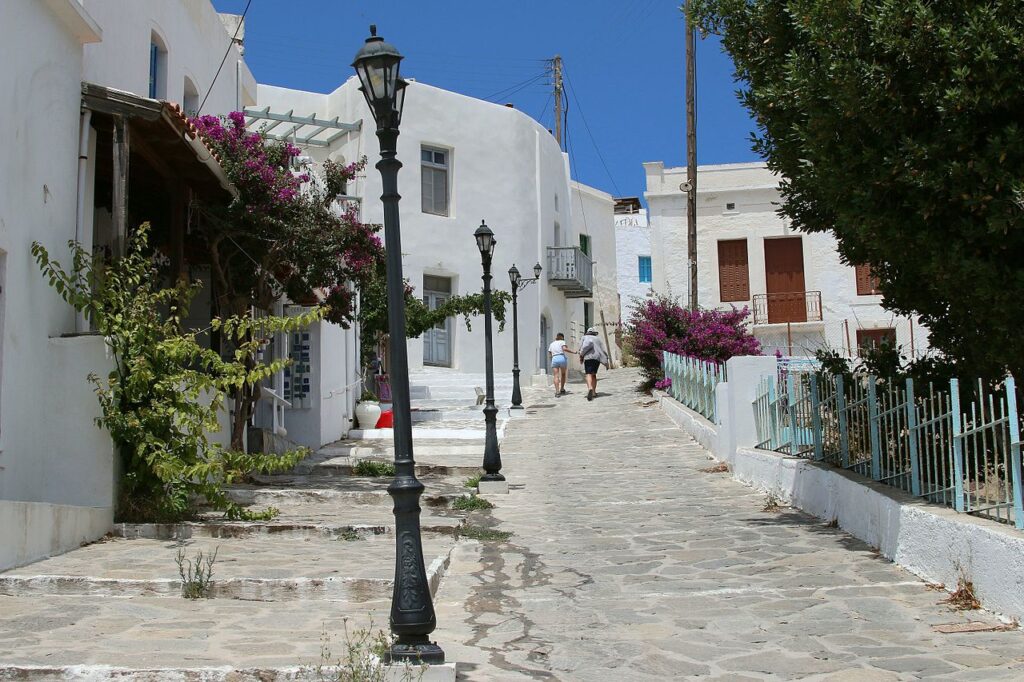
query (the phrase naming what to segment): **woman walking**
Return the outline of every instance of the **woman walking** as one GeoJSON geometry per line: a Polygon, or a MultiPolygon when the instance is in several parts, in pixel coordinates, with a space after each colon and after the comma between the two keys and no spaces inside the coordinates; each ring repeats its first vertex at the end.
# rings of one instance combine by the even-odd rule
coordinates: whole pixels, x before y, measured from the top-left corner
{"type": "Polygon", "coordinates": [[[556,334],[556,340],[549,345],[548,352],[552,367],[555,398],[566,394],[565,387],[567,375],[567,353],[572,353],[565,342],[563,333],[556,334]]]}
{"type": "Polygon", "coordinates": [[[599,366],[604,365],[607,369],[609,362],[609,357],[595,327],[591,327],[586,332],[580,345],[579,354],[580,359],[584,366],[585,378],[588,389],[587,401],[591,401],[597,396],[597,374],[599,366]]]}

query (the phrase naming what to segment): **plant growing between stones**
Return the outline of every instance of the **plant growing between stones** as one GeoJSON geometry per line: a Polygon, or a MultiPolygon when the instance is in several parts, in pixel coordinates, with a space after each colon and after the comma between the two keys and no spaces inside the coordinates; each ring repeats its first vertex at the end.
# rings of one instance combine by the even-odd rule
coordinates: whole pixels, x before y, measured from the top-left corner
{"type": "Polygon", "coordinates": [[[956,566],[958,575],[956,589],[942,602],[948,604],[952,608],[956,610],[976,610],[981,608],[981,603],[976,597],[972,580],[970,579],[962,565],[958,562],[956,566]]]}
{"type": "Polygon", "coordinates": [[[383,659],[393,641],[383,630],[375,630],[372,619],[368,628],[350,631],[347,617],[343,621],[344,643],[344,654],[337,658],[332,651],[332,640],[325,628],[321,633],[320,660],[311,670],[317,682],[416,682],[422,679],[427,669],[426,665],[415,666],[407,662],[402,665],[392,664],[390,672],[383,659]],[[401,677],[395,677],[393,669],[397,666],[401,671],[401,677]]]}
{"type": "Polygon", "coordinates": [[[466,525],[456,530],[456,538],[465,538],[485,542],[489,541],[504,542],[511,538],[513,533],[509,531],[504,531],[472,525],[466,525]]]}
{"type": "Polygon", "coordinates": [[[762,511],[770,513],[777,512],[782,508],[781,500],[773,493],[766,493],[765,502],[762,511]]]}
{"type": "Polygon", "coordinates": [[[339,532],[336,539],[347,542],[357,541],[362,539],[358,532],[352,528],[346,528],[339,532]]]}
{"type": "Polygon", "coordinates": [[[476,495],[469,495],[471,496],[461,497],[455,500],[452,505],[454,509],[465,511],[485,510],[494,508],[493,503],[476,495]]]}
{"type": "Polygon", "coordinates": [[[395,468],[393,463],[374,460],[359,460],[352,468],[352,474],[356,476],[377,477],[393,477],[395,474],[395,468]]]}
{"type": "Polygon", "coordinates": [[[464,486],[472,489],[476,489],[480,481],[482,474],[478,474],[469,478],[464,482],[464,486]]]}
{"type": "Polygon", "coordinates": [[[720,462],[713,465],[699,470],[703,473],[726,473],[730,471],[729,463],[724,462],[720,462]]]}
{"type": "Polygon", "coordinates": [[[281,455],[242,452],[213,442],[208,435],[221,430],[218,418],[224,411],[227,394],[240,388],[255,391],[263,380],[284,368],[289,360],[261,361],[258,355],[272,333],[300,330],[324,315],[320,308],[292,318],[214,318],[209,327],[234,342],[234,353],[227,357],[198,343],[199,330],[182,329],[189,303],[202,284],[179,282],[172,288],[161,288],[148,241],[148,222],[130,237],[126,254],[109,264],[70,241],[71,266],[67,271],[36,241],[31,250],[44,276],[65,301],[87,317],[109,347],[116,367],[105,377],[89,376],[102,411],[97,424],[109,431],[121,461],[118,519],[145,522],[171,522],[195,517],[200,498],[231,519],[255,520],[272,517],[274,509],[252,512],[231,501],[225,487],[251,473],[270,473],[290,469],[309,452],[304,447],[281,455]]]}
{"type": "Polygon", "coordinates": [[[214,549],[213,553],[204,555],[201,550],[197,552],[194,560],[187,559],[183,548],[179,549],[175,558],[181,581],[181,593],[184,598],[193,600],[211,597],[213,585],[213,566],[216,560],[219,547],[214,549]]]}

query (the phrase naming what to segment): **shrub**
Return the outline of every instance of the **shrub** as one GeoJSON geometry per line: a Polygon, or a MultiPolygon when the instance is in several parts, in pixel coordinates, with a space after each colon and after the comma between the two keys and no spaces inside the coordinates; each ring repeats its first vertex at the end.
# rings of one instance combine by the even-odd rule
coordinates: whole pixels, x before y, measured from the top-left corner
{"type": "Polygon", "coordinates": [[[626,326],[626,342],[641,369],[646,385],[652,385],[663,377],[661,364],[663,351],[707,361],[722,362],[736,355],[760,355],[760,343],[748,331],[745,324],[749,314],[748,308],[726,310],[687,310],[674,299],[666,296],[659,296],[640,303],[634,308],[626,326]]]}

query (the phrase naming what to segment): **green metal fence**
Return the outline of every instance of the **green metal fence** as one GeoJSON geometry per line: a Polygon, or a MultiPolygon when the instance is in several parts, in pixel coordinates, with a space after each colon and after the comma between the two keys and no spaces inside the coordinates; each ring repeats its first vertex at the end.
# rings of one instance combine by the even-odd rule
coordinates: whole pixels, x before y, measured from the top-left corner
{"type": "Polygon", "coordinates": [[[716,386],[726,380],[725,365],[663,352],[662,368],[666,377],[671,380],[671,385],[666,389],[673,398],[702,415],[714,423],[720,423],[717,412],[716,397],[716,386]]]}
{"type": "Polygon", "coordinates": [[[853,471],[932,502],[1024,528],[1022,504],[1020,426],[1014,377],[1008,377],[997,387],[989,388],[981,382],[965,391],[954,378],[946,391],[933,386],[918,391],[911,379],[891,385],[873,376],[834,377],[813,372],[779,372],[777,377],[763,378],[753,405],[759,447],[810,458],[853,471]]]}

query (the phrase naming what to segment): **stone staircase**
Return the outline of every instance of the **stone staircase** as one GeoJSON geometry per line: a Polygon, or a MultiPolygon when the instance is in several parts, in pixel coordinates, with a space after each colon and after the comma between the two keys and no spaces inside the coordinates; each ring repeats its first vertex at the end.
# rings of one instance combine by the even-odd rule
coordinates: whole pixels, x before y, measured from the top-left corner
{"type": "MultiPolygon", "coordinates": [[[[271,522],[237,522],[206,514],[197,521],[174,524],[118,524],[109,537],[69,553],[0,573],[0,680],[105,679],[132,680],[269,680],[318,679],[313,670],[321,661],[321,639],[331,637],[334,656],[345,654],[344,632],[364,628],[387,631],[395,553],[392,504],[386,488],[391,479],[353,476],[353,468],[360,459],[390,459],[390,443],[349,441],[321,449],[288,474],[264,476],[230,489],[231,498],[244,505],[276,507],[281,513],[271,522]],[[182,597],[176,557],[194,560],[199,552],[216,555],[209,598],[188,601],[182,597]]],[[[451,509],[452,501],[469,493],[463,481],[477,471],[482,451],[464,443],[435,440],[416,469],[427,489],[421,499],[424,555],[432,594],[438,589],[468,513],[451,509]]]]}

